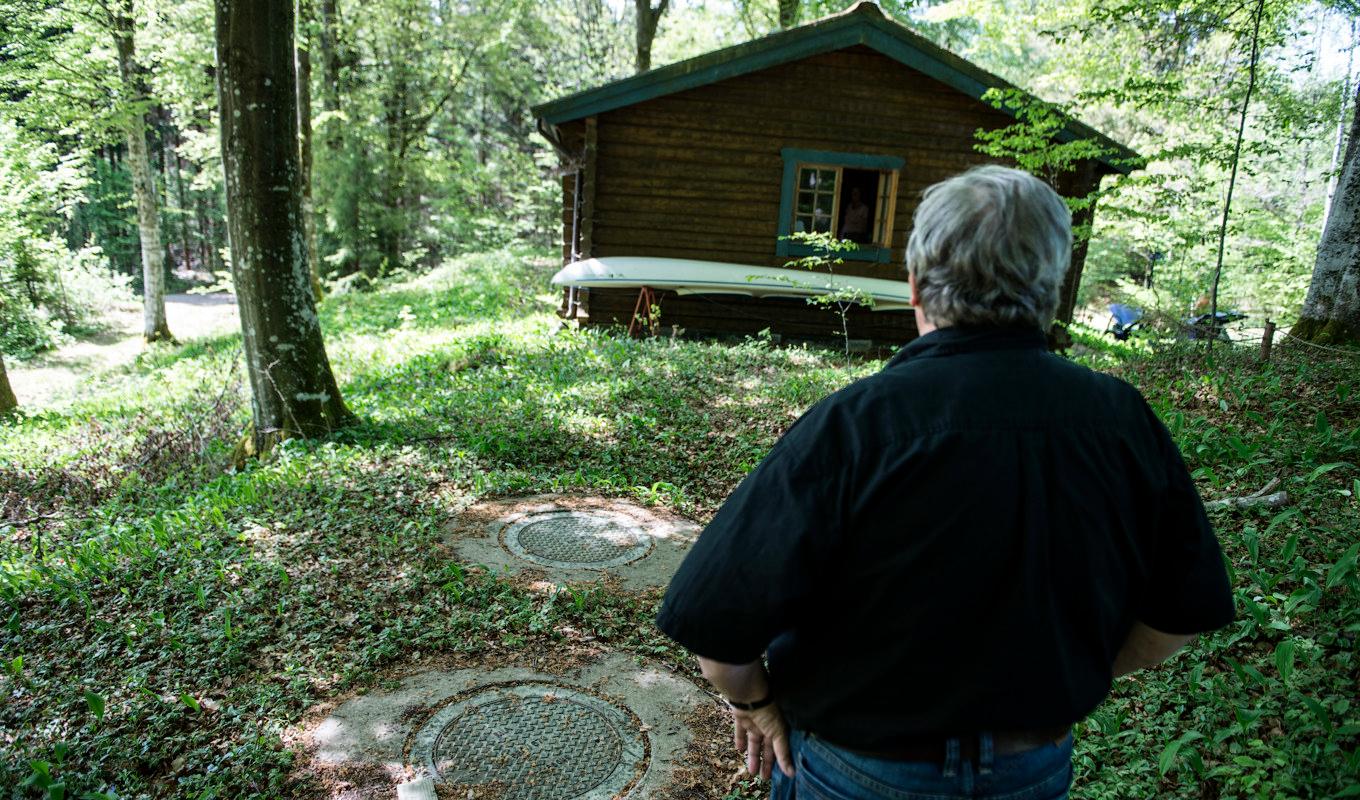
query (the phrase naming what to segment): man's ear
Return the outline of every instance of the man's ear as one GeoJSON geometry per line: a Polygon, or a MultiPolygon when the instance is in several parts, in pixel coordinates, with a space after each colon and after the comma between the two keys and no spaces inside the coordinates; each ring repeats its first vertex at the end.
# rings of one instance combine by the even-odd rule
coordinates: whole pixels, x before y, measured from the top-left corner
{"type": "Polygon", "coordinates": [[[910,301],[913,306],[919,307],[921,304],[915,276],[914,272],[909,272],[910,297],[910,301]]]}

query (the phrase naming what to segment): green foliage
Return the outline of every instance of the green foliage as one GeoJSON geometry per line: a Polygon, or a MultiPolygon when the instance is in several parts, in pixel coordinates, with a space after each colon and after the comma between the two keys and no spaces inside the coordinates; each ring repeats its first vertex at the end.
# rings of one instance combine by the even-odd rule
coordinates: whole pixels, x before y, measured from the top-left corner
{"type": "MultiPolygon", "coordinates": [[[[823,233],[799,231],[787,237],[791,241],[813,248],[812,254],[791,260],[785,265],[791,268],[835,274],[835,269],[845,263],[842,254],[858,250],[858,245],[853,241],[836,239],[829,232],[823,233]]],[[[850,342],[848,328],[848,316],[851,308],[857,305],[869,308],[874,307],[874,299],[871,294],[861,289],[847,285],[834,285],[834,279],[831,290],[811,295],[806,300],[807,304],[826,308],[834,312],[840,319],[845,358],[850,359],[850,342]]],[[[786,278],[790,284],[804,286],[808,285],[795,278],[786,278]]]]}
{"type": "Polygon", "coordinates": [[[557,160],[535,131],[526,107],[576,76],[562,62],[561,44],[572,40],[560,31],[562,7],[511,0],[489,0],[464,7],[446,7],[431,18],[426,5],[408,0],[387,0],[370,13],[351,15],[336,29],[340,86],[333,90],[325,85],[321,50],[313,46],[314,77],[322,81],[312,94],[321,108],[314,117],[314,152],[321,250],[329,272],[343,275],[359,271],[371,278],[407,267],[427,268],[444,256],[465,249],[485,249],[528,239],[545,245],[557,232],[560,185],[547,177],[545,167],[557,160]],[[340,101],[336,111],[325,110],[327,93],[335,91],[340,101]]]}
{"type": "MultiPolygon", "coordinates": [[[[313,64],[314,180],[322,254],[330,277],[363,276],[319,309],[344,393],[363,423],[322,442],[285,442],[270,461],[224,472],[231,444],[247,417],[235,335],[147,353],[131,368],[94,375],[71,405],[0,422],[0,667],[1,784],[17,797],[280,797],[309,792],[283,736],[315,703],[371,683],[418,652],[476,653],[555,646],[580,631],[611,647],[693,667],[650,626],[658,601],[585,585],[540,595],[441,555],[444,522],[469,503],[490,495],[575,490],[620,495],[706,518],[803,408],[876,367],[754,341],[735,347],[667,339],[636,341],[560,328],[544,289],[552,260],[539,251],[482,249],[557,237],[561,183],[547,171],[558,162],[525,111],[530,104],[629,73],[632,59],[626,3],[490,0],[461,4],[338,0],[333,85],[324,71],[319,18],[301,23],[313,64]]],[[[1242,618],[1166,666],[1122,682],[1078,732],[1078,797],[1348,797],[1357,781],[1356,640],[1360,419],[1355,364],[1314,361],[1285,347],[1266,368],[1230,352],[1211,373],[1177,345],[1121,344],[1077,326],[1079,358],[1122,375],[1149,393],[1208,497],[1246,495],[1278,476],[1294,500],[1287,509],[1215,512],[1242,618]]],[[[118,124],[130,111],[150,111],[167,240],[199,272],[221,271],[225,246],[209,2],[137,0],[133,9],[150,102],[134,109],[122,97],[101,4],[20,1],[0,22],[0,351],[26,355],[90,327],[108,304],[125,298],[138,253],[118,124]]],[[[1208,285],[1210,238],[1225,179],[1245,14],[1231,4],[1085,1],[1040,3],[885,3],[931,37],[1054,104],[995,93],[1020,119],[982,145],[1047,177],[1091,153],[1086,142],[1053,142],[1059,114],[1073,113],[1149,156],[1149,167],[1103,197],[1088,261],[1087,302],[1129,299],[1173,323],[1208,285]]],[[[1339,76],[1322,71],[1301,4],[1269,0],[1267,50],[1245,144],[1239,208],[1229,232],[1224,304],[1288,323],[1307,282],[1341,95],[1339,76]]],[[[769,31],[773,1],[672,8],[656,40],[657,64],[769,31]]],[[[830,242],[809,266],[833,270],[839,258],[830,242]]],[[[823,301],[842,316],[859,298],[834,293],[823,301]]],[[[713,791],[754,798],[762,788],[750,782],[713,791]]],[[[841,8],[813,2],[803,19],[841,8]]]]}
{"type": "Polygon", "coordinates": [[[85,185],[77,165],[59,156],[56,146],[36,141],[34,137],[0,114],[0,215],[0,352],[23,357],[56,345],[70,332],[91,331],[102,313],[127,296],[126,283],[108,272],[96,248],[69,250],[50,214],[54,204],[69,211],[85,185]]]}
{"type": "Polygon", "coordinates": [[[1071,120],[1070,110],[1038,99],[1019,89],[1000,89],[992,88],[983,93],[983,100],[996,108],[1006,110],[1016,118],[1015,124],[994,130],[980,129],[975,133],[975,149],[992,157],[1013,160],[1018,167],[1046,180],[1051,185],[1056,186],[1060,175],[1073,169],[1086,160],[1101,159],[1115,154],[1111,147],[1091,138],[1074,138],[1064,141],[1062,133],[1071,120]]]}
{"type": "MultiPolygon", "coordinates": [[[[298,40],[308,46],[312,62],[313,182],[322,272],[332,278],[361,272],[368,280],[409,268],[428,269],[450,254],[527,240],[546,245],[559,234],[560,183],[548,174],[558,158],[535,131],[527,106],[574,88],[626,74],[632,40],[602,3],[490,1],[455,6],[391,0],[362,5],[340,0],[329,29],[317,15],[300,22],[298,40]]],[[[90,0],[60,4],[18,3],[0,26],[6,46],[0,65],[0,114],[49,151],[76,180],[69,192],[49,187],[22,195],[23,214],[44,219],[43,241],[61,243],[85,260],[101,257],[140,287],[139,248],[121,124],[133,113],[148,113],[148,137],[162,213],[162,235],[174,266],[191,282],[225,271],[226,228],[214,79],[213,11],[208,0],[132,2],[137,52],[148,101],[133,104],[117,78],[110,6],[90,0]]],[[[50,314],[20,318],[17,311],[0,311],[8,317],[12,352],[25,353],[54,344],[50,314]]],[[[63,259],[54,249],[42,256],[50,274],[63,259]]],[[[99,314],[96,308],[69,308],[73,314],[99,314]]]]}
{"type": "Polygon", "coordinates": [[[140,244],[130,205],[132,194],[131,177],[122,165],[100,158],[94,158],[87,166],[86,184],[82,193],[81,201],[74,204],[65,237],[68,247],[78,247],[89,242],[107,257],[109,266],[114,272],[140,279],[140,244]]]}
{"type": "MultiPolygon", "coordinates": [[[[569,490],[623,496],[705,520],[803,409],[877,367],[807,350],[622,337],[559,327],[547,281],[555,260],[545,252],[508,250],[461,257],[427,274],[394,276],[365,293],[332,297],[319,308],[343,391],[362,423],[323,441],[289,441],[269,461],[223,472],[233,436],[246,419],[235,335],[148,354],[131,368],[97,377],[72,406],[0,425],[0,494],[7,518],[54,517],[0,529],[1,726],[17,735],[0,753],[0,784],[36,795],[59,783],[68,798],[91,792],[120,796],[290,797],[313,792],[282,737],[317,703],[374,683],[425,653],[480,655],[556,647],[575,635],[692,671],[692,662],[652,627],[658,594],[633,595],[590,584],[541,594],[449,558],[442,548],[447,520],[470,503],[493,496],[569,490]]],[[[1264,369],[1245,355],[1220,354],[1220,369],[1206,373],[1198,351],[1118,344],[1078,331],[1085,358],[1141,386],[1172,432],[1207,497],[1246,495],[1278,476],[1294,501],[1285,509],[1214,512],[1242,614],[1230,628],[1202,638],[1168,665],[1125,679],[1078,731],[1076,796],[1090,798],[1306,797],[1335,795],[1356,781],[1355,637],[1360,633],[1360,582],[1353,531],[1360,475],[1360,375],[1352,361],[1319,362],[1283,347],[1264,369]]],[[[712,796],[758,797],[762,786],[712,787],[712,796]]]]}
{"type": "Polygon", "coordinates": [[[1263,369],[1250,353],[1228,353],[1216,372],[1207,372],[1194,350],[1176,347],[1155,352],[1127,352],[1116,372],[1141,387],[1175,436],[1206,497],[1247,495],[1279,476],[1292,501],[1289,508],[1215,512],[1213,516],[1228,563],[1241,616],[1230,628],[1201,638],[1168,665],[1118,682],[1112,697],[1080,727],[1077,785],[1079,797],[1200,797],[1206,790],[1223,797],[1334,797],[1357,780],[1360,726],[1353,700],[1356,669],[1354,638],[1360,631],[1360,583],[1355,576],[1355,546],[1348,521],[1357,512],[1355,453],[1360,451],[1360,407],[1353,395],[1360,373],[1351,361],[1313,361],[1310,354],[1287,350],[1263,369]],[[1329,409],[1322,422],[1317,419],[1320,406],[1329,409]]]}
{"type": "Polygon", "coordinates": [[[626,496],[696,515],[709,514],[798,412],[852,375],[814,352],[655,339],[642,342],[558,328],[547,283],[553,261],[539,253],[501,251],[460,258],[430,273],[392,278],[367,293],[331,297],[319,309],[346,398],[364,422],[324,442],[285,442],[271,461],[223,474],[235,427],[203,428],[203,420],[225,412],[236,427],[246,419],[235,336],[150,353],[131,369],[102,376],[73,404],[0,428],[0,497],[6,498],[5,518],[59,515],[0,535],[1,654],[24,683],[4,677],[0,724],[23,735],[0,755],[0,786],[24,782],[32,760],[43,760],[72,797],[91,790],[138,797],[168,778],[177,794],[277,798],[304,791],[289,775],[295,754],[280,746],[280,734],[320,699],[367,683],[418,651],[483,654],[506,647],[547,648],[580,630],[620,649],[688,664],[650,624],[659,600],[579,586],[545,597],[449,559],[440,550],[445,522],[468,502],[496,494],[576,490],[626,496]],[[57,729],[71,750],[60,767],[49,757],[57,729]],[[145,460],[151,451],[175,454],[162,469],[145,460]],[[79,665],[75,683],[60,664],[79,665]]]}
{"type": "MultiPolygon", "coordinates": [[[[1117,300],[1157,310],[1159,318],[1174,320],[1185,315],[1212,282],[1217,230],[1246,79],[1241,63],[1249,51],[1252,5],[1099,0],[1038,4],[1000,2],[950,3],[915,11],[913,17],[937,24],[952,23],[973,32],[962,36],[925,31],[961,54],[1053,104],[1033,104],[1039,118],[995,134],[996,153],[1016,158],[1037,157],[1036,171],[1043,169],[1045,133],[1056,125],[1055,110],[1071,114],[1147,157],[1147,168],[1102,187],[1079,303],[1097,305],[1117,300]],[[1151,273],[1152,292],[1137,299],[1130,288],[1148,285],[1151,273]]],[[[1342,96],[1344,52],[1337,59],[1334,49],[1348,44],[1346,21],[1291,0],[1267,0],[1262,31],[1265,44],[1247,128],[1225,255],[1221,306],[1245,311],[1258,328],[1266,316],[1287,325],[1295,319],[1311,273],[1342,96]]]]}
{"type": "MultiPolygon", "coordinates": [[[[298,32],[310,52],[315,200],[323,274],[334,279],[357,273],[369,280],[410,268],[427,269],[451,255],[528,241],[547,246],[560,232],[561,182],[550,174],[559,157],[536,133],[527,109],[534,103],[629,74],[632,61],[631,8],[592,0],[487,0],[435,8],[410,0],[341,1],[327,31],[315,5],[298,32]]],[[[1093,304],[1129,299],[1154,270],[1152,303],[1168,320],[1181,316],[1209,285],[1213,252],[1208,236],[1221,204],[1233,117],[1244,88],[1237,71],[1248,14],[1232,4],[1200,2],[1184,7],[1159,0],[1076,0],[1040,4],[992,0],[985,2],[885,2],[884,11],[1049,102],[1032,101],[1017,90],[994,91],[989,98],[1019,115],[1015,125],[985,133],[979,147],[1048,178],[1097,149],[1094,141],[1054,141],[1061,118],[1074,115],[1149,156],[1148,168],[1102,194],[1081,301],[1093,304]]],[[[150,142],[163,208],[162,230],[175,267],[199,281],[224,270],[225,230],[215,101],[211,3],[135,0],[136,41],[150,101],[132,109],[117,80],[107,15],[94,0],[49,5],[24,1],[4,20],[5,58],[0,63],[1,113],[48,147],[83,186],[73,195],[49,191],[25,195],[28,211],[46,220],[43,238],[107,263],[139,284],[138,247],[119,125],[131,111],[150,111],[150,142]]],[[[1293,0],[1268,0],[1264,28],[1267,45],[1244,148],[1243,173],[1225,256],[1224,305],[1287,324],[1293,320],[1310,273],[1342,92],[1340,76],[1319,45],[1338,24],[1293,0]]],[[[737,3],[674,7],[663,18],[654,49],[657,65],[750,38],[775,28],[777,2],[746,0],[737,3]]],[[[63,315],[6,313],[22,354],[59,340],[50,323],[63,315]]],[[[801,4],[804,21],[844,9],[821,1],[801,4]]],[[[51,249],[41,254],[49,290],[62,258],[51,249]]]]}

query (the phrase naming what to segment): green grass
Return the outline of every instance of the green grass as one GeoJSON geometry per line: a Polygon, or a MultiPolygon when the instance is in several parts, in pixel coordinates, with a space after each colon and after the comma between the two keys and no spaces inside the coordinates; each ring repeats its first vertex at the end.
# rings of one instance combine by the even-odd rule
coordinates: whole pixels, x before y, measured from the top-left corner
{"type": "MultiPolygon", "coordinates": [[[[447,560],[438,547],[444,522],[485,496],[569,490],[625,496],[705,520],[804,408],[880,363],[845,365],[837,353],[617,336],[560,328],[546,284],[551,261],[540,253],[509,251],[460,258],[432,274],[328,300],[321,309],[328,345],[345,397],[362,422],[323,441],[286,443],[271,460],[232,473],[224,468],[231,444],[247,417],[235,336],[151,351],[130,368],[92,379],[78,402],[0,426],[0,519],[51,517],[0,532],[0,797],[58,796],[43,784],[60,783],[66,796],[267,798],[311,795],[316,789],[293,778],[295,755],[282,741],[306,710],[424,652],[486,653],[553,647],[570,627],[618,649],[693,666],[650,625],[658,597],[593,590],[544,596],[447,560]]],[[[1120,682],[1111,700],[1079,729],[1077,798],[1270,798],[1342,796],[1357,780],[1354,640],[1359,634],[1355,548],[1360,472],[1360,376],[1354,363],[1315,361],[1286,350],[1265,370],[1241,356],[1219,354],[1212,372],[1192,352],[1099,348],[1095,337],[1082,357],[1141,386],[1167,421],[1208,497],[1248,494],[1278,476],[1295,501],[1284,510],[1218,513],[1215,519],[1234,574],[1241,619],[1160,668],[1120,682]]],[[[749,784],[732,797],[759,796],[749,784]]]]}

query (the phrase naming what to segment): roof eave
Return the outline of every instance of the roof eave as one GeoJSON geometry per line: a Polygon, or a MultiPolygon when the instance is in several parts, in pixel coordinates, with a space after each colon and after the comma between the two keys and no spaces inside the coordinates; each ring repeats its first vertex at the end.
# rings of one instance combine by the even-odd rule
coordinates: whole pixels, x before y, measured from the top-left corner
{"type": "MultiPolygon", "coordinates": [[[[559,124],[816,55],[862,44],[978,100],[990,88],[1013,89],[1018,87],[982,69],[887,18],[871,4],[861,3],[848,11],[804,25],[633,76],[531,107],[532,113],[549,124],[559,124]]],[[[1098,159],[1111,172],[1129,174],[1144,161],[1137,153],[1084,124],[1071,118],[1058,138],[1063,141],[1089,137],[1111,153],[1098,159]]]]}
{"type": "Polygon", "coordinates": [[[864,32],[855,21],[833,16],[826,21],[776,33],[612,82],[531,107],[531,113],[553,124],[557,124],[629,105],[644,100],[694,88],[780,64],[864,43],[864,32]]]}

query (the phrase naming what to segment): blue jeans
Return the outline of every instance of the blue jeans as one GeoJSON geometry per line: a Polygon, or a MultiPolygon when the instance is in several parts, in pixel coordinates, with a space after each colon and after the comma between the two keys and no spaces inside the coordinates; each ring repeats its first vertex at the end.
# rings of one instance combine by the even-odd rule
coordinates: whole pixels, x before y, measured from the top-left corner
{"type": "Polygon", "coordinates": [[[947,756],[944,763],[909,762],[876,758],[852,752],[800,731],[792,731],[790,744],[797,775],[790,780],[775,766],[770,800],[1067,800],[1072,774],[1072,739],[1070,735],[1059,745],[1048,744],[1016,754],[995,756],[991,752],[991,736],[984,735],[977,764],[959,758],[957,746],[949,748],[955,755],[947,756]]]}

